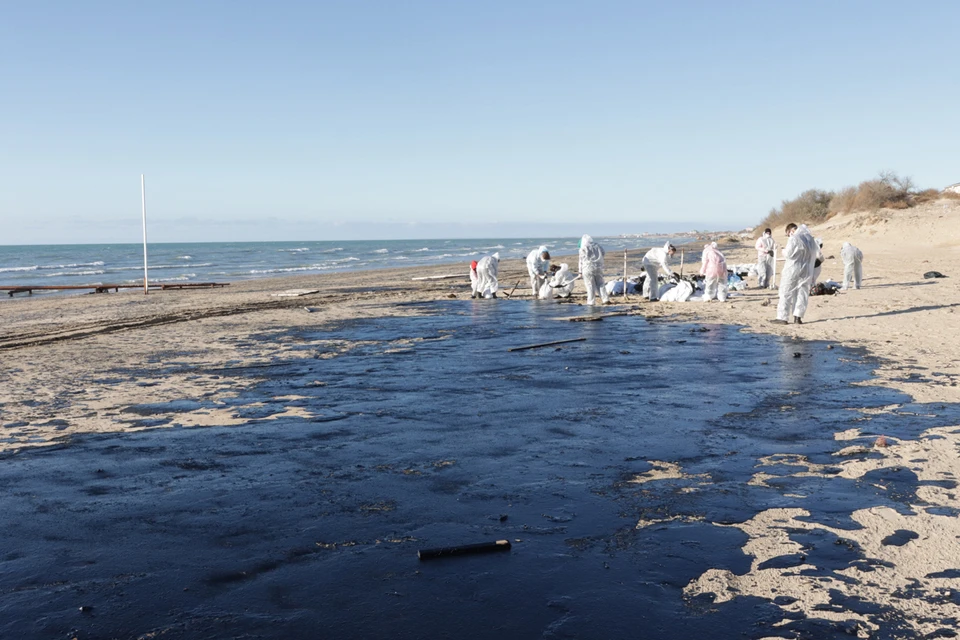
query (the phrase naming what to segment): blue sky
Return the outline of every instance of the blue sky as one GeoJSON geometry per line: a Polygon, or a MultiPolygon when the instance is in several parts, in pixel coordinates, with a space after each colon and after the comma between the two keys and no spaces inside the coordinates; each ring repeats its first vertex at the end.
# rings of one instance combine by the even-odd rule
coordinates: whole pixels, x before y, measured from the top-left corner
{"type": "Polygon", "coordinates": [[[920,187],[941,187],[959,181],[960,41],[952,32],[960,20],[958,2],[606,2],[524,1],[298,2],[35,2],[5,3],[0,31],[0,244],[140,241],[140,173],[146,174],[149,233],[154,241],[303,240],[410,237],[571,235],[697,228],[726,229],[754,225],[773,206],[809,188],[841,188],[890,169],[913,177],[920,187]]]}

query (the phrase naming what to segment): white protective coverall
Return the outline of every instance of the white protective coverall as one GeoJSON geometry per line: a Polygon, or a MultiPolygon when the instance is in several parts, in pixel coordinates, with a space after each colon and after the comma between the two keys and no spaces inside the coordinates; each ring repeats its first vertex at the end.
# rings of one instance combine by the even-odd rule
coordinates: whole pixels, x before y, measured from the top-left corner
{"type": "Polygon", "coordinates": [[[604,259],[605,252],[601,246],[593,242],[592,236],[584,235],[581,240],[579,251],[579,271],[584,280],[587,296],[587,305],[595,305],[596,294],[599,294],[603,303],[609,303],[609,297],[604,287],[603,273],[604,259]]]}
{"type": "Polygon", "coordinates": [[[700,275],[705,276],[705,290],[701,300],[709,301],[715,298],[722,302],[727,299],[728,291],[728,281],[727,268],[724,255],[716,247],[716,243],[704,245],[700,275]]]}
{"type": "Polygon", "coordinates": [[[646,277],[643,288],[643,295],[648,296],[649,301],[654,301],[658,299],[659,291],[659,286],[657,283],[657,278],[658,270],[662,270],[667,277],[673,276],[669,263],[669,251],[670,243],[666,242],[664,246],[660,248],[655,248],[648,251],[643,258],[642,265],[646,273],[646,277]]]}
{"type": "Polygon", "coordinates": [[[474,294],[487,298],[495,297],[498,290],[498,275],[499,253],[495,253],[491,256],[485,256],[479,260],[476,269],[477,279],[473,284],[474,294]]]}
{"type": "Polygon", "coordinates": [[[842,245],[840,254],[844,267],[844,271],[843,282],[841,290],[846,290],[851,280],[853,280],[855,289],[861,289],[862,271],[862,263],[863,255],[861,250],[847,242],[842,245]]]}
{"type": "Polygon", "coordinates": [[[577,278],[570,270],[567,263],[561,263],[560,268],[547,283],[541,286],[539,293],[539,299],[551,299],[555,297],[566,298],[570,296],[574,287],[574,282],[577,278]]]}
{"type": "Polygon", "coordinates": [[[805,225],[800,225],[791,237],[783,251],[786,262],[782,273],[779,291],[779,301],[777,313],[777,319],[789,322],[791,316],[802,318],[806,310],[812,284],[813,270],[813,265],[816,258],[818,247],[816,241],[805,225]]]}
{"type": "Polygon", "coordinates": [[[755,246],[758,256],[757,266],[758,278],[758,288],[774,288],[773,278],[775,257],[774,252],[775,243],[771,234],[765,232],[757,241],[755,246]]]}
{"type": "Polygon", "coordinates": [[[823,240],[820,238],[816,238],[816,243],[817,247],[816,258],[814,266],[813,275],[811,283],[811,287],[815,285],[819,280],[822,268],[822,264],[824,260],[824,256],[822,250],[823,240]]]}
{"type": "Polygon", "coordinates": [[[542,245],[537,249],[530,252],[527,257],[526,262],[531,284],[532,294],[537,297],[542,286],[547,282],[550,263],[548,259],[543,259],[542,254],[548,253],[547,247],[542,245]]]}

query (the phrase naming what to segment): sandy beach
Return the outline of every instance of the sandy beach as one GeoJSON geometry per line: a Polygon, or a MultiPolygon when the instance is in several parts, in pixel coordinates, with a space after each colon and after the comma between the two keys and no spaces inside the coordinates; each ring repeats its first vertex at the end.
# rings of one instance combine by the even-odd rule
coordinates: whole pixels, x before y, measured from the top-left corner
{"type": "MultiPolygon", "coordinates": [[[[242,281],[221,289],[153,291],[147,295],[135,290],[93,295],[18,297],[0,302],[0,340],[3,438],[0,447],[11,460],[51,445],[61,447],[77,436],[164,428],[131,424],[126,409],[135,404],[214,400],[217,406],[177,412],[178,425],[203,427],[239,425],[248,420],[229,402],[257,380],[211,374],[222,368],[253,368],[315,356],[287,338],[289,329],[322,330],[347,320],[422,314],[420,302],[461,300],[477,305],[584,304],[585,294],[579,283],[571,302],[533,302],[523,263],[505,260],[500,267],[500,288],[514,295],[471,303],[467,268],[444,266],[242,281]],[[297,298],[276,295],[293,290],[317,291],[297,298]],[[137,371],[135,376],[117,376],[117,371],[137,371]]],[[[812,523],[801,505],[766,510],[745,521],[717,525],[740,529],[747,539],[742,551],[753,559],[748,571],[714,568],[689,581],[683,592],[692,599],[709,594],[713,604],[750,596],[771,601],[779,597],[786,621],[793,614],[845,624],[851,636],[890,637],[884,617],[853,607],[828,606],[840,592],[860,602],[889,603],[900,613],[898,637],[921,637],[941,630],[960,617],[960,605],[951,594],[960,593],[960,521],[942,509],[960,507],[952,490],[959,472],[960,424],[931,429],[911,441],[891,436],[879,445],[870,427],[871,414],[898,414],[907,402],[863,411],[863,427],[834,432],[837,450],[862,448],[864,456],[839,455],[833,469],[800,457],[789,459],[790,471],[776,478],[838,475],[854,481],[880,469],[907,468],[922,482],[913,512],[898,512],[882,505],[864,504],[850,514],[862,527],[847,531],[812,523]],[[825,529],[859,547],[865,557],[885,559],[867,582],[804,575],[802,561],[785,568],[769,560],[802,552],[791,531],[825,529]],[[901,530],[917,534],[905,545],[883,542],[901,530]]],[[[840,346],[863,350],[877,364],[872,378],[862,383],[902,392],[926,408],[960,403],[960,342],[955,336],[960,295],[960,201],[945,200],[902,211],[844,214],[810,229],[825,241],[822,279],[841,280],[840,244],[848,240],[864,252],[864,288],[812,298],[803,325],[774,326],[777,292],[749,288],[725,302],[650,303],[633,295],[592,311],[597,314],[622,312],[640,322],[734,325],[744,333],[771,334],[801,341],[823,341],[822,350],[840,346]],[[924,272],[936,270],[949,277],[924,280],[924,272]]],[[[652,467],[634,479],[642,485],[679,481],[695,492],[698,480],[677,460],[648,460],[652,467]]],[[[756,261],[752,241],[719,244],[729,265],[756,261]]],[[[766,457],[742,483],[761,486],[770,481],[769,467],[785,461],[766,457]]],[[[334,358],[364,345],[335,339],[321,340],[324,358],[334,358]]],[[[279,399],[265,417],[273,421],[302,415],[303,409],[279,399]]],[[[628,252],[628,274],[638,274],[645,246],[628,252]]],[[[624,255],[606,255],[606,277],[620,272],[624,255]]],[[[421,338],[394,339],[382,348],[407,351],[421,338]]],[[[640,518],[637,529],[661,526],[677,518],[640,518]]],[[[785,244],[783,229],[774,229],[774,239],[785,244]]],[[[550,336],[530,335],[530,343],[549,340],[550,336]]],[[[575,256],[553,260],[576,265],[575,256]]],[[[685,273],[699,268],[699,264],[686,262],[685,273]]]]}

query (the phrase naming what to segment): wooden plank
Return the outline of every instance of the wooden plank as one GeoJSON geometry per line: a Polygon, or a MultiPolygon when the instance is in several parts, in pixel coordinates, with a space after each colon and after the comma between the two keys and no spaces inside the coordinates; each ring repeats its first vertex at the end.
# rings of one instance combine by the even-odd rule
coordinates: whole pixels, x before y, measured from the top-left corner
{"type": "Polygon", "coordinates": [[[313,294],[319,293],[319,290],[315,289],[292,289],[270,295],[277,297],[300,297],[313,294]]]}
{"type": "Polygon", "coordinates": [[[410,279],[413,281],[441,280],[457,278],[468,279],[468,275],[460,274],[447,274],[445,275],[428,276],[420,277],[416,277],[410,279]]]}
{"type": "Polygon", "coordinates": [[[510,348],[506,351],[511,352],[550,346],[575,342],[586,341],[585,336],[580,338],[570,339],[550,342],[525,346],[510,348]]]}

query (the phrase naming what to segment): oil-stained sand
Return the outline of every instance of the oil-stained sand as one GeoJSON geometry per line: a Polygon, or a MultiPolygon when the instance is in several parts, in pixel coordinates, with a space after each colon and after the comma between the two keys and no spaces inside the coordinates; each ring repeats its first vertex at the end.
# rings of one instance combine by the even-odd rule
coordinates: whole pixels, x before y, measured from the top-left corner
{"type": "Polygon", "coordinates": [[[871,362],[856,352],[819,343],[745,334],[732,327],[658,323],[624,316],[584,323],[559,322],[556,317],[592,312],[568,305],[458,301],[425,305],[424,315],[346,321],[327,327],[271,331],[252,338],[265,351],[282,343],[285,357],[253,367],[192,368],[192,376],[218,376],[233,392],[215,407],[234,419],[234,425],[191,429],[211,407],[193,398],[128,405],[119,419],[146,430],[127,434],[74,436],[63,444],[6,454],[0,467],[2,636],[23,638],[444,637],[456,638],[521,637],[918,637],[951,627],[960,597],[942,585],[960,574],[960,557],[932,534],[955,526],[954,479],[910,466],[925,456],[949,456],[960,414],[954,405],[912,405],[900,391],[854,384],[869,379],[871,362]],[[509,553],[418,563],[416,549],[497,539],[515,541],[509,553]],[[510,353],[508,347],[582,337],[584,342],[510,353]],[[871,584],[884,569],[903,574],[888,590],[871,584]],[[881,433],[891,446],[872,446],[881,433]]]}

